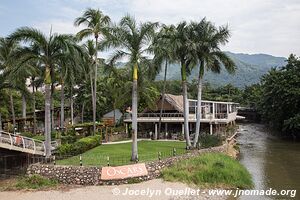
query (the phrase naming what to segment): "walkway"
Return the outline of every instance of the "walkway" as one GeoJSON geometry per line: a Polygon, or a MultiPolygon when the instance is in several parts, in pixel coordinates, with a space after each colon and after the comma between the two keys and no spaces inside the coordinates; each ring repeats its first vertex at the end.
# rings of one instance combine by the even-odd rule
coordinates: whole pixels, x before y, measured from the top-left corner
{"type": "MultiPolygon", "coordinates": [[[[208,196],[208,190],[199,190],[198,195],[173,195],[169,194],[181,191],[188,191],[194,188],[191,188],[185,184],[181,183],[173,182],[166,182],[160,179],[155,179],[145,182],[136,184],[132,184],[113,186],[92,186],[76,188],[71,189],[67,191],[66,190],[44,191],[36,191],[18,192],[14,191],[6,192],[0,192],[1,200],[67,200],[72,200],[76,199],[81,200],[98,200],[102,199],[127,200],[151,199],[160,200],[208,200],[206,199],[215,200],[221,200],[226,199],[226,196],[208,196]],[[150,191],[152,191],[152,196],[150,196],[150,191]],[[143,192],[145,194],[137,194],[143,192]],[[131,194],[126,194],[129,192],[131,194]]],[[[188,192],[184,193],[188,194],[188,192]]]]}
{"type": "MultiPolygon", "coordinates": [[[[141,139],[136,140],[139,141],[148,141],[163,142],[167,142],[165,141],[172,142],[184,142],[186,141],[174,140],[164,139],[154,140],[143,138],[141,139]]],[[[103,143],[101,144],[103,145],[118,144],[129,143],[133,142],[131,141],[133,140],[124,140],[122,141],[109,142],[103,143]]]]}
{"type": "MultiPolygon", "coordinates": [[[[32,138],[22,136],[18,134],[13,134],[8,132],[0,131],[0,148],[2,148],[15,151],[23,152],[31,154],[40,155],[45,155],[45,145],[44,141],[37,140],[32,138]]],[[[51,150],[53,150],[57,147],[57,143],[56,142],[52,142],[52,146],[51,150]]]]}

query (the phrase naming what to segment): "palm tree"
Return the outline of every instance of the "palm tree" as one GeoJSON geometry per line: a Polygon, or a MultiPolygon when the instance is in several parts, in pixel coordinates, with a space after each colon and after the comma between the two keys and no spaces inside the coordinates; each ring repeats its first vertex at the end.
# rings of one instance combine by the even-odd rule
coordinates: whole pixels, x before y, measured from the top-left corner
{"type": "Polygon", "coordinates": [[[141,65],[149,66],[149,59],[144,55],[149,52],[149,44],[153,38],[157,24],[158,23],[149,23],[151,22],[137,24],[135,19],[128,15],[120,19],[119,26],[115,26],[111,28],[111,33],[106,35],[106,39],[101,43],[105,47],[114,47],[119,49],[114,52],[110,60],[112,64],[117,60],[125,57],[129,60],[128,64],[131,66],[132,70],[132,128],[133,132],[132,153],[131,160],[138,160],[137,133],[137,114],[138,104],[137,100],[138,84],[138,74],[140,74],[139,69],[141,69],[141,65]]]}
{"type": "Polygon", "coordinates": [[[202,84],[205,69],[211,71],[215,73],[220,73],[222,64],[229,73],[233,73],[235,70],[235,64],[225,53],[220,50],[220,45],[223,45],[227,43],[230,36],[230,34],[227,26],[221,26],[217,28],[212,23],[208,21],[204,18],[199,23],[193,22],[191,24],[191,29],[194,45],[198,60],[200,64],[198,78],[198,98],[197,96],[196,130],[195,137],[193,143],[193,147],[196,147],[200,131],[201,109],[202,84]]]}
{"type": "Polygon", "coordinates": [[[98,73],[97,75],[98,61],[98,54],[97,56],[98,50],[98,41],[101,36],[105,31],[107,27],[110,23],[110,19],[109,16],[105,15],[99,10],[88,8],[83,14],[82,16],[77,18],[74,23],[75,26],[79,26],[83,24],[88,27],[84,29],[77,33],[78,38],[81,39],[92,36],[94,36],[95,42],[95,47],[96,51],[94,53],[95,59],[94,74],[94,78],[93,82],[94,82],[92,97],[93,107],[93,130],[95,135],[96,129],[96,107],[97,79],[98,73]]]}
{"type": "Polygon", "coordinates": [[[184,130],[186,141],[186,147],[188,150],[191,146],[191,143],[189,133],[189,105],[187,89],[187,77],[191,70],[191,68],[195,66],[197,60],[196,59],[195,52],[193,48],[193,42],[191,39],[191,32],[189,27],[186,22],[181,22],[175,27],[175,31],[169,36],[169,42],[170,42],[174,57],[175,60],[180,63],[181,68],[182,90],[183,94],[184,120],[184,130]]]}
{"type": "Polygon", "coordinates": [[[75,51],[71,49],[65,54],[65,58],[60,60],[59,69],[60,76],[61,94],[61,99],[60,103],[61,103],[60,129],[64,132],[64,124],[65,118],[64,120],[65,104],[64,106],[65,98],[65,86],[69,86],[68,87],[70,91],[70,97],[71,119],[71,123],[73,126],[74,122],[74,114],[73,109],[74,111],[73,102],[73,88],[76,83],[77,77],[81,75],[82,69],[82,64],[81,66],[82,58],[83,58],[81,54],[85,51],[79,47],[77,47],[76,51],[75,51]]]}
{"type": "MultiPolygon", "coordinates": [[[[19,46],[17,42],[6,40],[8,39],[2,38],[0,40],[0,56],[1,68],[6,71],[7,76],[6,79],[7,82],[6,87],[9,91],[10,106],[13,123],[13,132],[15,131],[16,125],[16,118],[14,106],[13,91],[17,91],[21,92],[23,98],[25,96],[28,96],[28,92],[26,88],[25,81],[28,76],[29,71],[25,70],[16,70],[16,67],[19,66],[18,60],[16,56],[15,55],[19,48],[19,46]]],[[[24,113],[24,103],[22,103],[23,111],[24,113]]]]}
{"type": "Polygon", "coordinates": [[[61,59],[64,59],[66,50],[73,49],[75,45],[72,39],[71,41],[69,36],[64,35],[52,34],[48,37],[37,29],[27,27],[23,27],[18,29],[8,37],[12,41],[21,41],[29,45],[22,48],[17,55],[25,62],[35,61],[40,63],[45,69],[44,81],[45,89],[45,137],[46,157],[51,156],[51,112],[50,114],[51,106],[51,92],[50,87],[52,82],[51,75],[51,69],[57,66],[57,65],[61,59]]]}
{"type": "Polygon", "coordinates": [[[154,136],[154,140],[157,140],[160,135],[161,129],[161,123],[163,108],[166,90],[166,86],[167,72],[168,65],[172,60],[173,58],[171,46],[168,39],[173,32],[175,27],[173,26],[169,26],[163,25],[159,33],[157,34],[153,43],[154,60],[155,66],[159,67],[159,69],[160,69],[163,62],[165,62],[164,71],[164,79],[163,83],[162,96],[160,110],[159,121],[158,134],[156,131],[154,136]]]}

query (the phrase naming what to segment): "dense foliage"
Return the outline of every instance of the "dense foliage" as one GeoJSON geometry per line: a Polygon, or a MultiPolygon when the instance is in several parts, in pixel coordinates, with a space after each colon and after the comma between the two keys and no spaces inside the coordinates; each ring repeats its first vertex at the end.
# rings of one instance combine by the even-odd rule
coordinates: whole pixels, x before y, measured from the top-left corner
{"type": "Polygon", "coordinates": [[[97,135],[93,136],[91,136],[83,138],[75,142],[71,143],[67,143],[60,146],[57,151],[58,155],[62,156],[69,155],[77,155],[87,151],[101,144],[101,136],[97,135]]]}
{"type": "Polygon", "coordinates": [[[300,60],[296,56],[292,55],[288,58],[288,64],[280,69],[273,69],[267,74],[263,78],[261,82],[261,95],[259,101],[260,105],[259,109],[264,119],[268,122],[275,128],[281,131],[287,135],[287,136],[300,137],[300,60]]]}

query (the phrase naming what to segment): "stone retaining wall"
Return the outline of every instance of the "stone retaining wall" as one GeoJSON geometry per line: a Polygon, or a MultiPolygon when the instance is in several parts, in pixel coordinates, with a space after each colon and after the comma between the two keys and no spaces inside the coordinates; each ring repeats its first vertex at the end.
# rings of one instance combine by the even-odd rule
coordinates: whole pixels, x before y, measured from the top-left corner
{"type": "Polygon", "coordinates": [[[197,156],[204,153],[213,152],[221,152],[226,153],[228,148],[227,144],[221,146],[205,149],[192,151],[186,154],[176,156],[164,159],[157,161],[147,162],[146,167],[148,171],[148,175],[146,176],[135,178],[119,180],[114,180],[104,181],[100,179],[101,175],[101,167],[71,166],[50,165],[34,164],[30,166],[27,170],[27,174],[30,175],[37,174],[51,179],[55,179],[64,184],[89,185],[114,185],[130,183],[143,181],[153,179],[159,177],[163,168],[171,165],[178,161],[186,159],[197,156]]]}

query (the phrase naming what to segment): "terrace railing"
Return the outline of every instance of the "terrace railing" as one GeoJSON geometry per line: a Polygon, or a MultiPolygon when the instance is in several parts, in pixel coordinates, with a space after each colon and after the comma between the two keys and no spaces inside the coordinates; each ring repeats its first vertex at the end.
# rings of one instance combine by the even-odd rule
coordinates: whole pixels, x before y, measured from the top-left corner
{"type": "MultiPolygon", "coordinates": [[[[25,152],[33,154],[45,155],[45,142],[43,141],[19,135],[7,132],[1,131],[0,132],[0,146],[7,149],[25,152]]],[[[51,142],[51,150],[55,150],[56,149],[58,145],[56,141],[51,142]]]]}

